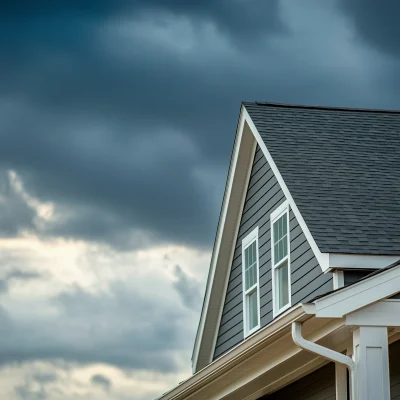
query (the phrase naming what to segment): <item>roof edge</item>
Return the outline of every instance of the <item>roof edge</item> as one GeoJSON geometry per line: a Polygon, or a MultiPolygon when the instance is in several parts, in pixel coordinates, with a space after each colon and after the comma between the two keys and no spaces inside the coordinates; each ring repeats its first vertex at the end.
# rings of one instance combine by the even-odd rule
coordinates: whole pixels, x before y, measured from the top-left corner
{"type": "Polygon", "coordinates": [[[276,107],[285,108],[306,109],[319,110],[336,111],[359,112],[379,113],[400,114],[400,110],[396,109],[362,108],[326,106],[312,105],[298,104],[294,104],[286,103],[253,101],[254,102],[248,101],[243,101],[242,104],[246,106],[250,104],[252,105],[276,107]]]}

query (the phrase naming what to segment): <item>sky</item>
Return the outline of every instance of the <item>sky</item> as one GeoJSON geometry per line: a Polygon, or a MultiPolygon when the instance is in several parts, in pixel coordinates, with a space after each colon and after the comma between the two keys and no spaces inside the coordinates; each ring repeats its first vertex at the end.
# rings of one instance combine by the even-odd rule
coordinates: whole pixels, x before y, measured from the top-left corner
{"type": "Polygon", "coordinates": [[[395,0],[208,0],[196,1],[174,0],[40,0],[34,1],[3,1],[0,6],[0,306],[0,396],[9,400],[154,399],[191,375],[190,358],[198,322],[241,101],[264,101],[322,105],[400,109],[400,23],[400,3],[395,0]]]}

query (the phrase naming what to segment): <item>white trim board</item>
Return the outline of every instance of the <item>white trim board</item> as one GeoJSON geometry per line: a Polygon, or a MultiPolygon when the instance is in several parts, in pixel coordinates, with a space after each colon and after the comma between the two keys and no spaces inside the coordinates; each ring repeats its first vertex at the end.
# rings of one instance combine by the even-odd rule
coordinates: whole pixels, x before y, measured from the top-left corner
{"type": "Polygon", "coordinates": [[[224,298],[228,281],[230,268],[242,211],[256,146],[256,142],[245,120],[242,105],[226,185],[214,247],[212,255],[203,304],[192,356],[192,367],[193,373],[203,368],[211,362],[222,312],[224,298]]]}
{"type": "Polygon", "coordinates": [[[339,318],[358,310],[371,304],[387,298],[399,292],[400,292],[400,265],[397,266],[365,279],[314,301],[315,307],[309,309],[318,317],[339,318]]]}
{"type": "Polygon", "coordinates": [[[355,326],[370,326],[393,327],[400,327],[400,300],[382,300],[378,302],[346,315],[346,325],[355,326]]]}
{"type": "Polygon", "coordinates": [[[330,269],[374,269],[380,269],[384,268],[400,259],[400,255],[377,255],[355,254],[333,253],[325,253],[329,255],[329,265],[330,269]]]}
{"type": "Polygon", "coordinates": [[[284,203],[271,213],[270,218],[270,229],[271,235],[270,239],[271,243],[271,259],[272,281],[272,291],[273,313],[273,318],[274,318],[291,307],[292,305],[292,295],[291,291],[292,287],[291,278],[291,252],[290,239],[289,210],[289,206],[287,200],[284,203]],[[286,225],[287,231],[287,236],[285,240],[287,241],[287,255],[277,263],[275,263],[274,234],[274,225],[276,221],[284,215],[285,213],[287,217],[286,225]],[[279,308],[277,302],[277,295],[279,295],[279,289],[277,286],[277,275],[276,271],[287,261],[288,269],[288,302],[284,307],[279,308]]]}
{"type": "Polygon", "coordinates": [[[258,244],[259,230],[258,226],[250,232],[242,241],[242,286],[243,318],[243,322],[244,338],[246,338],[253,333],[259,329],[260,329],[261,325],[260,294],[259,273],[259,246],[258,244]],[[252,243],[256,243],[256,278],[257,280],[253,287],[246,290],[246,277],[245,270],[246,266],[245,259],[245,251],[252,243]],[[257,309],[257,325],[250,329],[249,330],[250,317],[248,313],[249,296],[256,291],[257,309]]]}

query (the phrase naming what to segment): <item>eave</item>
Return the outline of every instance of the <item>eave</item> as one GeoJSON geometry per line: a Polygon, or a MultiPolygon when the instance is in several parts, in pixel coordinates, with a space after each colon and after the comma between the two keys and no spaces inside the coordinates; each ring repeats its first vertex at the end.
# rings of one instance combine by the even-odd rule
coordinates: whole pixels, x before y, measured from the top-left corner
{"type": "Polygon", "coordinates": [[[295,345],[291,337],[291,326],[294,321],[302,321],[307,335],[313,341],[321,341],[326,345],[330,345],[341,351],[346,348],[345,340],[349,334],[349,328],[345,327],[343,319],[332,320],[318,319],[311,315],[307,315],[303,309],[302,305],[298,305],[287,312],[194,375],[169,392],[160,397],[159,400],[207,399],[224,399],[228,400],[245,399],[256,399],[264,394],[272,392],[309,373],[323,365],[326,361],[312,354],[303,351],[295,345]],[[334,332],[336,337],[327,338],[334,332]]]}

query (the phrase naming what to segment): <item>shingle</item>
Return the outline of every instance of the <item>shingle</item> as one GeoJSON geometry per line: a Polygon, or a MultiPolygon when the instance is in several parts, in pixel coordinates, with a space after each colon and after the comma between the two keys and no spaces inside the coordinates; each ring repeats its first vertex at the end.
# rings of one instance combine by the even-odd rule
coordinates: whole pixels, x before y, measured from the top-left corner
{"type": "Polygon", "coordinates": [[[344,109],[336,108],[281,105],[268,103],[243,103],[273,158],[290,192],[321,251],[366,254],[400,254],[400,111],[344,109]]]}

